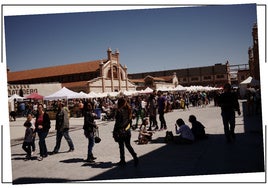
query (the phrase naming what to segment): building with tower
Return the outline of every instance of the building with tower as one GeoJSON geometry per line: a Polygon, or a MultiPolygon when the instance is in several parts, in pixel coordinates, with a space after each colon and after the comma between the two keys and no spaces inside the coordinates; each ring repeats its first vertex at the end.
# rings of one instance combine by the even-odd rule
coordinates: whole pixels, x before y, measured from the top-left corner
{"type": "Polygon", "coordinates": [[[250,76],[258,80],[260,80],[260,74],[259,59],[259,55],[258,38],[258,31],[257,24],[254,24],[252,31],[253,42],[253,46],[248,48],[249,65],[250,76]]]}
{"type": "MultiPolygon", "coordinates": [[[[94,61],[71,64],[58,66],[35,69],[22,71],[13,72],[9,70],[7,70],[8,83],[9,87],[7,88],[24,88],[26,87],[31,88],[31,85],[35,84],[56,83],[60,83],[64,87],[77,92],[84,91],[82,92],[88,93],[92,91],[97,92],[131,91],[136,89],[135,85],[128,79],[127,67],[120,64],[119,51],[117,50],[113,53],[110,47],[107,51],[107,59],[96,60],[94,61]]],[[[41,88],[38,93],[42,94],[41,88]]]]}

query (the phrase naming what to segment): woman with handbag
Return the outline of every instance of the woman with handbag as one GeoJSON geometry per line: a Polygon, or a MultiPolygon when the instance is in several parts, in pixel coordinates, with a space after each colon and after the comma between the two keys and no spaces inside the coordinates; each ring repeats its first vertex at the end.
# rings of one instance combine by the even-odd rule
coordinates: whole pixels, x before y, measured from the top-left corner
{"type": "Polygon", "coordinates": [[[130,143],[131,135],[130,129],[131,125],[132,117],[132,111],[130,106],[124,98],[119,98],[117,103],[117,107],[115,119],[115,123],[113,131],[113,136],[115,141],[118,142],[119,146],[120,154],[120,162],[117,164],[120,166],[124,166],[126,163],[125,159],[124,146],[124,144],[132,156],[134,160],[134,165],[137,166],[138,164],[138,159],[137,155],[132,147],[130,143]]]}
{"type": "Polygon", "coordinates": [[[92,152],[95,141],[94,138],[94,130],[98,128],[94,120],[95,118],[93,112],[92,105],[88,102],[86,102],[83,107],[84,117],[84,126],[83,124],[84,134],[85,136],[88,140],[88,152],[86,161],[89,162],[95,162],[93,161],[97,158],[95,157],[94,157],[92,152]]]}

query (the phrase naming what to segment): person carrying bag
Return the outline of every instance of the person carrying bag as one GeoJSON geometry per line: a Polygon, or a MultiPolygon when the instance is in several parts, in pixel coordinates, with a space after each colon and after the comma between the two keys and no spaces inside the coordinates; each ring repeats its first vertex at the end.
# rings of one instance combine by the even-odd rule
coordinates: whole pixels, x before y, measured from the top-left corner
{"type": "Polygon", "coordinates": [[[95,143],[100,143],[101,142],[101,138],[99,136],[99,129],[96,129],[96,130],[95,134],[96,132],[95,137],[95,143]]]}
{"type": "Polygon", "coordinates": [[[130,143],[131,138],[131,134],[130,130],[132,118],[131,108],[130,106],[124,98],[119,98],[118,101],[117,105],[118,105],[115,118],[115,123],[113,131],[113,137],[115,141],[119,144],[120,157],[120,161],[117,165],[122,166],[126,165],[124,147],[124,144],[132,156],[134,160],[134,165],[137,166],[138,164],[138,159],[137,155],[132,147],[130,143]]]}

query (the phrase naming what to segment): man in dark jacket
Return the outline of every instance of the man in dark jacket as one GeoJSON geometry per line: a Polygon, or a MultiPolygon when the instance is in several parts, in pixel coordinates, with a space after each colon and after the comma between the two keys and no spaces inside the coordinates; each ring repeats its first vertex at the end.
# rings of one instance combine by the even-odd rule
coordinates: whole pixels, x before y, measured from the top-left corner
{"type": "Polygon", "coordinates": [[[235,137],[235,132],[234,134],[235,126],[235,111],[237,111],[239,116],[241,114],[240,109],[239,103],[238,102],[238,98],[236,93],[231,91],[231,85],[228,83],[224,85],[224,91],[219,97],[219,99],[218,103],[221,108],[221,112],[224,128],[224,132],[228,143],[229,142],[234,141],[235,137]],[[229,126],[230,124],[230,128],[229,126]]]}
{"type": "Polygon", "coordinates": [[[56,139],[56,144],[53,151],[54,154],[58,153],[58,152],[60,148],[62,137],[63,137],[63,135],[67,142],[69,147],[69,151],[67,152],[71,152],[74,151],[74,146],[71,138],[69,135],[69,124],[68,109],[66,106],[65,108],[63,103],[59,101],[58,104],[58,111],[56,115],[56,124],[55,129],[57,130],[56,139]]]}
{"type": "Polygon", "coordinates": [[[93,154],[93,148],[95,143],[94,136],[95,138],[95,133],[94,133],[97,128],[98,130],[98,127],[94,120],[95,119],[95,115],[94,115],[92,106],[90,102],[85,102],[83,106],[83,110],[84,122],[83,128],[85,137],[88,139],[87,160],[86,158],[86,160],[87,162],[94,163],[96,158],[93,154]]]}

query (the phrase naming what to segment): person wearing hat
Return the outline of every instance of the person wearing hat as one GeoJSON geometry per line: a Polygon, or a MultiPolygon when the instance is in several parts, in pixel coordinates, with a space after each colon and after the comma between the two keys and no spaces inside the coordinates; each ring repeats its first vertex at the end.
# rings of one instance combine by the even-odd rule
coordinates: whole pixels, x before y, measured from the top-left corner
{"type": "Polygon", "coordinates": [[[228,83],[224,85],[224,91],[220,96],[218,102],[218,104],[221,108],[221,114],[224,127],[224,133],[226,137],[227,141],[227,142],[231,142],[235,140],[235,111],[237,111],[239,116],[240,115],[241,115],[240,107],[238,102],[238,98],[236,93],[231,91],[231,85],[228,83]]]}

